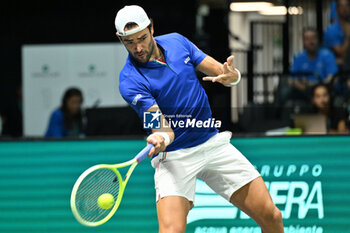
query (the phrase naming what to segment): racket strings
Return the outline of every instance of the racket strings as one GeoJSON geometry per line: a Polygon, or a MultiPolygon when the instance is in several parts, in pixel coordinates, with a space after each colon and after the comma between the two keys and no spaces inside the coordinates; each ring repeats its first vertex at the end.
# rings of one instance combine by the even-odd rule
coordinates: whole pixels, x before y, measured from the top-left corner
{"type": "Polygon", "coordinates": [[[85,221],[92,222],[96,222],[101,220],[107,216],[113,208],[107,209],[103,209],[98,206],[98,197],[105,193],[109,193],[114,197],[114,201],[116,201],[118,196],[120,183],[115,172],[110,169],[104,168],[95,170],[82,180],[81,184],[80,184],[76,194],[76,208],[79,214],[85,221]]]}

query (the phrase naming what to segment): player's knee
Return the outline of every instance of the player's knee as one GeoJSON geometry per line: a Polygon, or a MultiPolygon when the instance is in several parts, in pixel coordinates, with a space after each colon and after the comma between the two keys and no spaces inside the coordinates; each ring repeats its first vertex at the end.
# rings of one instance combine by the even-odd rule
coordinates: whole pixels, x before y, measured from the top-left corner
{"type": "Polygon", "coordinates": [[[159,233],[185,233],[186,227],[187,226],[178,226],[174,225],[170,225],[168,226],[164,226],[159,228],[159,233]]]}
{"type": "Polygon", "coordinates": [[[275,206],[272,208],[271,208],[263,214],[263,224],[264,224],[268,225],[282,222],[282,215],[280,210],[275,206]]]}
{"type": "Polygon", "coordinates": [[[281,222],[282,220],[282,214],[280,210],[276,207],[275,207],[272,216],[273,214],[272,218],[274,222],[281,222]]]}
{"type": "Polygon", "coordinates": [[[184,233],[186,229],[186,222],[178,222],[171,220],[173,219],[167,219],[169,220],[161,221],[163,222],[159,224],[159,233],[184,233]]]}

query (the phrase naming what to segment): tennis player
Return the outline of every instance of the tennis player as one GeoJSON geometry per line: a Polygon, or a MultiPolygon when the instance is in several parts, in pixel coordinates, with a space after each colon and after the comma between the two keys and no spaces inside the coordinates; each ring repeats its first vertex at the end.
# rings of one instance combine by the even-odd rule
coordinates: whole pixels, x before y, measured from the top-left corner
{"type": "Polygon", "coordinates": [[[258,172],[240,152],[230,143],[231,133],[227,132],[219,133],[212,122],[212,115],[207,96],[198,79],[195,71],[199,70],[207,75],[203,80],[220,83],[228,87],[237,84],[240,79],[240,72],[232,66],[233,56],[228,57],[226,62],[222,64],[205,54],[186,38],[180,34],[174,33],[153,37],[154,30],[152,22],[141,7],[133,5],[124,7],[116,14],[115,24],[118,37],[129,53],[126,63],[120,74],[119,90],[122,96],[138,114],[143,121],[146,114],[152,112],[154,119],[161,117],[161,128],[153,129],[147,139],[148,143],[154,144],[154,148],[150,152],[149,156],[158,155],[152,159],[152,165],[155,169],[155,183],[159,232],[164,233],[184,233],[186,228],[186,217],[193,205],[195,194],[195,186],[197,177],[203,180],[217,193],[246,213],[258,223],[264,233],[278,233],[283,232],[282,218],[279,209],[274,205],[262,178],[258,172]],[[182,117],[190,117],[182,123],[175,123],[182,117]]]}

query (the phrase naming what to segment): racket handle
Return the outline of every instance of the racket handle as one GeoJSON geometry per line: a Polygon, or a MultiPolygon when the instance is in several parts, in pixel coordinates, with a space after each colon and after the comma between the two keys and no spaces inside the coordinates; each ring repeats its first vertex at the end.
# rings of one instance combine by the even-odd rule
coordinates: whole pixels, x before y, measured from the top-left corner
{"type": "Polygon", "coordinates": [[[146,156],[147,158],[147,156],[149,152],[154,146],[153,144],[148,144],[145,148],[136,155],[136,157],[135,157],[138,163],[142,161],[146,156]]]}

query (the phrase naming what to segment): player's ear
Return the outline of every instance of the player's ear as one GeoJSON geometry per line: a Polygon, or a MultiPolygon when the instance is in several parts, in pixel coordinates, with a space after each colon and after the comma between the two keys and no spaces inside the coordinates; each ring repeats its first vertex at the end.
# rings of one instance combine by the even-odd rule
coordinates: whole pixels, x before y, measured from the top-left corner
{"type": "Polygon", "coordinates": [[[153,37],[154,31],[153,24],[152,22],[150,29],[151,34],[153,37]]]}
{"type": "Polygon", "coordinates": [[[117,32],[116,35],[121,43],[123,43],[122,39],[121,38],[118,34],[117,32]]]}

